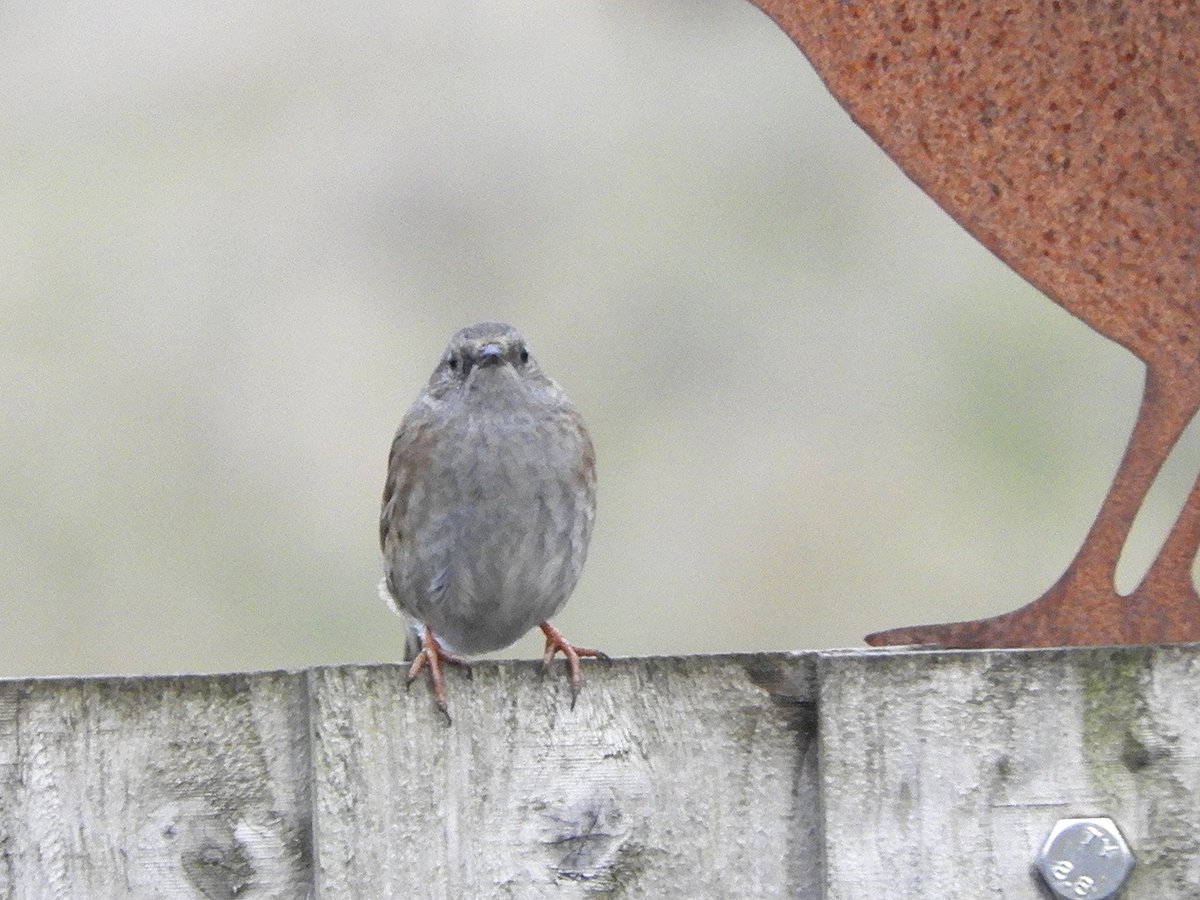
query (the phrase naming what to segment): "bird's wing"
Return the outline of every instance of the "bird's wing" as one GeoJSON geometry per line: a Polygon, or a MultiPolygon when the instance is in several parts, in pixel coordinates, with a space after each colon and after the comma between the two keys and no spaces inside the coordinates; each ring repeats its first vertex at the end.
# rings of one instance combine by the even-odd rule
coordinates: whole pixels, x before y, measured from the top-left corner
{"type": "Polygon", "coordinates": [[[403,540],[402,527],[407,515],[408,502],[420,473],[428,470],[434,437],[434,432],[429,423],[428,410],[415,405],[405,416],[393,440],[389,454],[387,474],[382,499],[379,528],[380,544],[385,556],[389,556],[390,542],[403,540]]]}
{"type": "Polygon", "coordinates": [[[392,443],[382,501],[379,528],[380,542],[385,564],[385,583],[388,592],[399,607],[412,614],[437,603],[446,589],[456,528],[451,516],[444,510],[429,508],[429,492],[415,490],[423,478],[428,478],[433,457],[436,429],[431,425],[429,409],[417,404],[405,417],[392,443]],[[422,535],[419,547],[412,544],[418,527],[422,535]]]}

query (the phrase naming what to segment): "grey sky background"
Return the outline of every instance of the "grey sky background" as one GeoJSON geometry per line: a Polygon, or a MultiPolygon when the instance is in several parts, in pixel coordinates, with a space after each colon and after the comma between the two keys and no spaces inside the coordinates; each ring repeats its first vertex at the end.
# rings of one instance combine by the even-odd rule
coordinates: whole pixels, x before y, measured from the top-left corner
{"type": "MultiPolygon", "coordinates": [[[[880,627],[994,614],[1034,598],[1058,576],[1081,541],[1115,469],[1140,397],[1142,365],[1026,285],[943,214],[852,124],[784,34],[746,2],[359,3],[347,8],[295,1],[251,4],[9,4],[0,15],[0,204],[0,538],[0,675],[245,669],[398,659],[403,629],[377,598],[376,524],[387,450],[395,427],[455,328],[487,317],[513,321],[584,412],[598,448],[600,512],[589,564],[559,625],[570,638],[620,655],[850,646],[880,627]]],[[[1121,575],[1130,588],[1172,520],[1200,460],[1191,431],[1152,497],[1121,575]]],[[[538,655],[532,636],[504,655],[538,655]]]]}

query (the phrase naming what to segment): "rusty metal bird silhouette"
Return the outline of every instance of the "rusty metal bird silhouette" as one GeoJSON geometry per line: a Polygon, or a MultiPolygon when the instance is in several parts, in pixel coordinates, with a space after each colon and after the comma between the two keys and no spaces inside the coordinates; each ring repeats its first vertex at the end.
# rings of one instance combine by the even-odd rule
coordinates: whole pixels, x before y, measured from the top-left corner
{"type": "Polygon", "coordinates": [[[1077,555],[1061,578],[1041,597],[1013,612],[983,620],[903,628],[867,636],[872,645],[925,643],[951,647],[1008,647],[1200,641],[1200,600],[1190,574],[1200,540],[1200,478],[1143,580],[1124,597],[1115,590],[1115,570],[1133,521],[1161,465],[1200,405],[1200,8],[1195,0],[1142,3],[1018,0],[1000,3],[858,0],[753,0],[796,42],[847,112],[919,186],[989,249],[1065,309],[1143,360],[1147,377],[1138,418],[1116,477],[1077,555]]]}

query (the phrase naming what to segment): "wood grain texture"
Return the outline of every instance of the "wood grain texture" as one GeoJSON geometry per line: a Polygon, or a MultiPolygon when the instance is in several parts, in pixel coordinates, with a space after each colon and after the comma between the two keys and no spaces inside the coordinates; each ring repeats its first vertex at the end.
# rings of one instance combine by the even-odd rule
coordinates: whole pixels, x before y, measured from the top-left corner
{"type": "Polygon", "coordinates": [[[311,886],[306,705],[303,676],[268,673],[255,675],[23,680],[0,680],[0,897],[23,900],[125,897],[152,898],[303,898],[311,886]]]}
{"type": "Polygon", "coordinates": [[[1031,864],[1057,818],[1104,814],[1116,820],[1138,861],[1123,897],[1200,897],[1200,729],[1195,716],[1195,698],[1200,695],[1200,646],[1076,650],[822,654],[819,663],[820,748],[829,900],[877,896],[901,897],[1046,898],[1031,864]]]}
{"type": "Polygon", "coordinates": [[[770,655],[627,660],[585,667],[588,681],[573,711],[562,678],[543,678],[533,663],[480,664],[471,684],[451,672],[448,685],[454,725],[446,728],[422,685],[405,692],[403,669],[391,666],[317,670],[312,685],[317,878],[321,897],[762,896],[819,897],[819,823],[812,695],[813,656],[770,655]]]}
{"type": "Polygon", "coordinates": [[[1058,818],[1106,814],[1117,821],[1138,860],[1125,897],[1200,897],[1200,720],[1193,712],[1200,685],[1200,645],[1028,651],[870,651],[637,659],[587,665],[588,682],[573,711],[561,677],[541,678],[536,662],[479,663],[473,683],[450,672],[451,727],[443,723],[422,683],[405,690],[403,667],[383,665],[244,675],[0,681],[0,899],[55,898],[638,897],[1045,898],[1032,865],[1039,846],[1058,818]]]}

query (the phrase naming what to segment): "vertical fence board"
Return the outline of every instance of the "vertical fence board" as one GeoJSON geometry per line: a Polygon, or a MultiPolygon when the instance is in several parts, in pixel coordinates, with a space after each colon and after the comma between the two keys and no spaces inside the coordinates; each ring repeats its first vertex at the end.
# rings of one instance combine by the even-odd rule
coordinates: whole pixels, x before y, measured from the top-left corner
{"type": "Polygon", "coordinates": [[[597,893],[618,896],[819,896],[820,876],[811,657],[775,655],[630,660],[586,667],[587,684],[573,711],[562,676],[540,677],[537,664],[478,664],[473,682],[448,673],[453,727],[444,726],[422,683],[406,693],[400,667],[316,670],[312,675],[317,877],[321,897],[570,897],[597,893]]]}
{"type": "Polygon", "coordinates": [[[1037,899],[1047,896],[1033,868],[1036,853],[1057,818],[1111,815],[1131,845],[1138,860],[1124,897],[1200,897],[1200,729],[1193,709],[1200,692],[1200,657],[1195,646],[1049,650],[822,654],[819,664],[820,742],[829,900],[867,896],[1037,899]]]}
{"type": "Polygon", "coordinates": [[[140,678],[0,680],[0,897],[77,900],[82,897],[209,898],[294,898],[306,896],[311,885],[307,749],[308,727],[303,678],[277,674],[140,678]]]}

